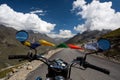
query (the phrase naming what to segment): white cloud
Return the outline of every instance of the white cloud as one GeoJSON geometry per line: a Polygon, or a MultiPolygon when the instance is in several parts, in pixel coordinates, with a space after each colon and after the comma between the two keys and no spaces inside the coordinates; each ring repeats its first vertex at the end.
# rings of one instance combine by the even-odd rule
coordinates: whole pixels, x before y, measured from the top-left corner
{"type": "Polygon", "coordinates": [[[38,14],[42,16],[46,15],[43,13],[46,11],[40,10],[35,10],[30,12],[32,14],[38,14]]]}
{"type": "Polygon", "coordinates": [[[76,34],[74,34],[69,30],[59,30],[59,34],[54,33],[46,34],[49,36],[53,38],[69,38],[74,36],[76,34]]]}
{"type": "Polygon", "coordinates": [[[28,30],[32,30],[36,32],[45,33],[50,33],[53,29],[54,31],[54,28],[56,24],[52,24],[45,21],[44,21],[35,14],[25,13],[25,14],[21,12],[17,12],[12,9],[6,4],[2,4],[1,6],[0,4],[0,24],[3,24],[8,26],[11,27],[15,28],[17,30],[22,30],[20,29],[28,30]]]}
{"type": "Polygon", "coordinates": [[[83,24],[81,25],[74,26],[74,30],[75,30],[81,33],[87,30],[87,28],[83,26],[85,25],[83,24]]]}
{"type": "Polygon", "coordinates": [[[115,10],[111,8],[112,6],[112,2],[108,2],[100,3],[99,1],[95,0],[93,0],[90,4],[86,4],[85,0],[77,0],[73,2],[73,10],[77,10],[76,9],[78,10],[77,15],[83,16],[82,17],[84,20],[85,18],[85,23],[81,25],[79,25],[73,28],[77,31],[84,31],[85,29],[90,30],[99,30],[106,29],[110,29],[114,30],[115,29],[120,28],[120,21],[119,23],[120,19],[120,12],[115,12],[115,10]]]}
{"type": "Polygon", "coordinates": [[[85,0],[77,0],[73,2],[73,10],[77,9],[75,8],[81,9],[81,7],[82,7],[86,4],[85,0]]]}

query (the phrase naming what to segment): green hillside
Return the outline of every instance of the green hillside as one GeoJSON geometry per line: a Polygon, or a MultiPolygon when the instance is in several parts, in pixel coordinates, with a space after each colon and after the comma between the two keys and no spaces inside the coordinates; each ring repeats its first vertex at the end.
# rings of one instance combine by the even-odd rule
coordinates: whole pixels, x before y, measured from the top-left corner
{"type": "Polygon", "coordinates": [[[120,28],[118,29],[113,31],[107,34],[103,35],[104,38],[120,38],[120,28]]]}

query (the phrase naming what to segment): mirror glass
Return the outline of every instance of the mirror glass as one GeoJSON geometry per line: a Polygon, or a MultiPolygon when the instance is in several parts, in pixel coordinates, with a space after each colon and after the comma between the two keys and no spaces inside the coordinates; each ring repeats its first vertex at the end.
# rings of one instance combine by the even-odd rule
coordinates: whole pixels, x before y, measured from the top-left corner
{"type": "Polygon", "coordinates": [[[26,31],[22,30],[20,32],[19,30],[16,34],[16,39],[21,42],[26,41],[27,40],[29,35],[28,34],[26,31]]]}
{"type": "Polygon", "coordinates": [[[110,42],[110,41],[106,39],[99,39],[97,43],[98,43],[98,48],[103,51],[110,49],[110,45],[111,47],[110,42]]]}

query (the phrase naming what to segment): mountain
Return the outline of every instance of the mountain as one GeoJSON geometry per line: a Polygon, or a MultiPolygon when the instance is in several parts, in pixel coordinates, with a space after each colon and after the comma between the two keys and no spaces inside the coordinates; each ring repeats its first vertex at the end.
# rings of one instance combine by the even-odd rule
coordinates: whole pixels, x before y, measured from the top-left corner
{"type": "Polygon", "coordinates": [[[29,33],[29,41],[33,42],[36,41],[41,40],[39,39],[44,39],[45,40],[53,43],[56,44],[59,42],[55,41],[55,39],[49,37],[45,34],[39,33],[33,33],[35,32],[28,30],[30,31],[26,31],[29,33]]]}
{"type": "Polygon", "coordinates": [[[110,38],[108,39],[116,38],[120,38],[120,28],[119,28],[115,30],[110,32],[109,33],[102,36],[104,38],[110,38]]]}
{"type": "Polygon", "coordinates": [[[59,43],[58,44],[62,43],[68,40],[70,38],[54,38],[55,41],[59,43]]]}
{"type": "Polygon", "coordinates": [[[96,39],[94,40],[98,39],[103,38],[110,40],[111,44],[111,49],[105,52],[104,53],[103,55],[111,59],[113,59],[119,61],[120,61],[120,52],[119,54],[120,50],[120,28],[112,31],[110,30],[104,30],[100,31],[96,30],[92,31],[86,31],[81,34],[79,33],[67,41],[65,42],[68,43],[82,43],[96,39]]]}
{"type": "Polygon", "coordinates": [[[57,45],[68,40],[68,38],[51,38],[49,37],[45,34],[37,33],[32,32],[34,31],[28,31],[30,36],[29,40],[34,41],[32,40],[38,41],[40,39],[44,39],[57,45]],[[34,34],[33,35],[33,33],[34,33],[34,34]]]}
{"type": "Polygon", "coordinates": [[[103,38],[108,38],[106,39],[110,40],[111,44],[111,49],[103,54],[106,56],[112,58],[118,61],[120,61],[120,52],[119,54],[120,50],[120,28],[118,29],[117,29],[106,34],[100,37],[103,38]]]}
{"type": "MultiPolygon", "coordinates": [[[[17,31],[18,30],[12,29],[14,28],[3,26],[5,25],[0,25],[0,69],[6,67],[10,66],[11,65],[17,64],[19,62],[16,60],[10,60],[6,59],[8,58],[8,55],[17,54],[27,54],[28,48],[24,46],[18,41],[16,40],[15,35],[17,31]]],[[[54,43],[58,43],[53,39],[44,34],[38,33],[33,33],[32,31],[28,31],[29,35],[29,41],[38,41],[40,39],[44,39],[48,41],[54,43]]],[[[37,48],[41,54],[42,53],[45,52],[47,50],[51,49],[52,47],[39,46],[41,47],[37,48]]]]}
{"type": "Polygon", "coordinates": [[[96,30],[92,30],[94,31],[86,31],[81,34],[79,33],[73,37],[71,38],[67,41],[65,42],[68,43],[83,43],[84,42],[93,40],[100,37],[100,36],[109,32],[111,31],[109,30],[104,30],[100,31],[96,30]]]}

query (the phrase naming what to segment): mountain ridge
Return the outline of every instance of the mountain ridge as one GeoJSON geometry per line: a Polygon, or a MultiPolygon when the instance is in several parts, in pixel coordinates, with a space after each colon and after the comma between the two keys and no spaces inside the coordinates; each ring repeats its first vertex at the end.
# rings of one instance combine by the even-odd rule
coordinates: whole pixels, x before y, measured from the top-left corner
{"type": "MultiPolygon", "coordinates": [[[[16,60],[12,61],[14,60],[9,61],[11,60],[8,60],[8,55],[23,54],[27,54],[27,52],[29,48],[26,48],[28,47],[22,45],[19,41],[16,40],[15,35],[17,31],[18,30],[12,29],[14,28],[3,26],[5,25],[0,25],[0,69],[4,68],[5,67],[9,67],[7,66],[13,65],[18,63],[18,61],[16,60]]],[[[29,35],[29,39],[28,39],[31,43],[31,41],[35,42],[33,41],[38,41],[40,39],[44,39],[48,41],[56,44],[57,42],[53,39],[44,34],[38,33],[30,33],[28,30],[29,35]]],[[[40,53],[42,53],[50,49],[52,49],[52,47],[43,46],[39,46],[41,47],[37,48],[40,53]]]]}
{"type": "Polygon", "coordinates": [[[86,31],[81,34],[79,32],[78,34],[71,38],[67,41],[64,43],[82,43],[90,41],[94,39],[97,39],[98,38],[104,34],[108,33],[109,32],[111,31],[109,30],[104,30],[100,31],[98,30],[94,30],[92,31],[86,31]]]}

